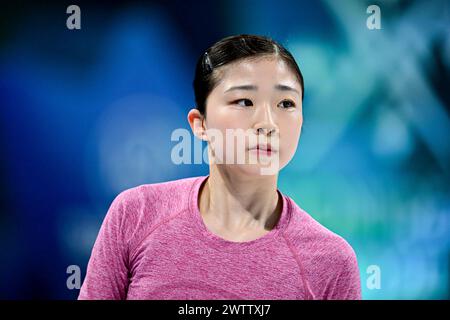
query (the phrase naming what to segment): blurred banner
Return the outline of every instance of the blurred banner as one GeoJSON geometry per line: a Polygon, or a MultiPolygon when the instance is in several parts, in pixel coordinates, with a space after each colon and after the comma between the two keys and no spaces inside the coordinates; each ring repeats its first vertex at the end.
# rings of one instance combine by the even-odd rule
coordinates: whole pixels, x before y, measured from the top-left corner
{"type": "Polygon", "coordinates": [[[322,224],[345,238],[355,249],[359,262],[364,299],[448,299],[450,295],[450,86],[450,1],[332,1],[267,0],[170,1],[124,2],[10,1],[0,3],[0,299],[75,299],[78,295],[78,282],[83,280],[92,246],[110,203],[119,192],[136,185],[209,174],[208,164],[178,165],[170,161],[172,132],[179,127],[190,130],[186,117],[194,102],[192,83],[196,59],[214,42],[228,35],[247,33],[269,36],[287,47],[294,55],[305,77],[304,123],[297,154],[280,173],[279,188],[322,224]],[[70,278],[78,274],[82,279],[70,278]]]}

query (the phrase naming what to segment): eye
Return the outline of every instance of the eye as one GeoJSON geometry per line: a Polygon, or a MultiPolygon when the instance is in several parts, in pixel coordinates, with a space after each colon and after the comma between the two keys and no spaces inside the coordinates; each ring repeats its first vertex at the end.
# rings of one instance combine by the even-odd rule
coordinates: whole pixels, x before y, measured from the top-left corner
{"type": "Polygon", "coordinates": [[[285,109],[292,108],[296,106],[294,102],[291,100],[284,100],[282,101],[281,101],[279,105],[280,105],[285,109]]]}
{"type": "Polygon", "coordinates": [[[253,104],[251,100],[247,99],[240,99],[233,101],[233,104],[236,104],[234,103],[241,105],[239,106],[245,107],[252,106],[253,104]]]}

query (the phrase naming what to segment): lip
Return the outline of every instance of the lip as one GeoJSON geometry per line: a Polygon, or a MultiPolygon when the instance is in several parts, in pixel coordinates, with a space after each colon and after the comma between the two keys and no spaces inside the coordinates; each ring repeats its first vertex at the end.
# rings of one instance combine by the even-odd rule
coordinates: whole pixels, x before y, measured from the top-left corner
{"type": "Polygon", "coordinates": [[[278,152],[277,151],[277,150],[272,149],[270,145],[260,145],[250,148],[249,149],[250,152],[254,152],[258,154],[259,155],[263,155],[270,156],[278,152]]]}
{"type": "Polygon", "coordinates": [[[249,150],[255,150],[263,152],[277,152],[277,150],[274,150],[270,144],[266,145],[259,145],[249,148],[249,150]]]}

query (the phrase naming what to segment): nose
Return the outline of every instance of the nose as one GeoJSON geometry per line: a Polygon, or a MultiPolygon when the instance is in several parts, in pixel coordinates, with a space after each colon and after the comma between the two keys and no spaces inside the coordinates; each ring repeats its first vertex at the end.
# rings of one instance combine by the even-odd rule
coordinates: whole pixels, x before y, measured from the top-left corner
{"type": "Polygon", "coordinates": [[[278,131],[278,127],[275,122],[274,119],[271,109],[270,105],[268,105],[261,108],[261,109],[257,111],[258,113],[257,117],[258,121],[254,124],[254,127],[256,135],[263,134],[267,136],[275,135],[278,131]]]}

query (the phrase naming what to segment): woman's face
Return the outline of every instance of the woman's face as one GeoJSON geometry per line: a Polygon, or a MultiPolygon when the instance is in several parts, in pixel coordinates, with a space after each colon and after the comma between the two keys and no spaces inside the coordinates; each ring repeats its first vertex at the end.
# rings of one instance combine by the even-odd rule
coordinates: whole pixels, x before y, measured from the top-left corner
{"type": "MultiPolygon", "coordinates": [[[[261,57],[256,59],[248,59],[229,64],[218,70],[220,79],[218,84],[209,95],[206,104],[207,115],[205,129],[221,133],[224,138],[222,142],[211,144],[212,140],[208,138],[210,147],[216,154],[220,147],[228,169],[250,174],[277,174],[291,159],[294,155],[299,141],[303,119],[302,114],[301,87],[294,73],[283,60],[272,57],[261,57]],[[229,163],[229,145],[234,151],[234,162],[229,163]],[[245,145],[239,144],[238,141],[244,131],[245,145]],[[269,144],[272,151],[268,152],[260,149],[266,149],[269,144]],[[245,157],[245,162],[239,161],[239,157],[245,157]],[[235,136],[227,135],[227,131],[235,136]]],[[[211,133],[206,135],[211,139],[211,133]]]]}

